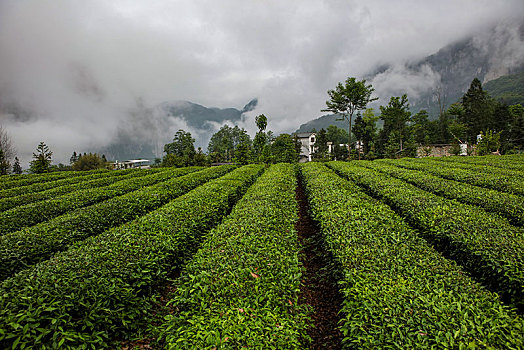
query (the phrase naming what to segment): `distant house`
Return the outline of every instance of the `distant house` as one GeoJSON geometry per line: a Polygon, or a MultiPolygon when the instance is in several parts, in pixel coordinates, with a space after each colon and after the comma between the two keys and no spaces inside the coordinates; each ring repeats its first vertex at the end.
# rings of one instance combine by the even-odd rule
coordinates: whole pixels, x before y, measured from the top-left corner
{"type": "Polygon", "coordinates": [[[297,133],[295,135],[300,143],[301,143],[300,154],[299,162],[303,163],[312,160],[312,155],[314,151],[314,146],[316,138],[316,134],[314,133],[297,133]]]}
{"type": "Polygon", "coordinates": [[[146,169],[150,168],[150,161],[146,159],[140,159],[136,160],[130,160],[119,162],[118,160],[113,163],[112,162],[112,167],[114,170],[125,169],[135,168],[146,169]]]}

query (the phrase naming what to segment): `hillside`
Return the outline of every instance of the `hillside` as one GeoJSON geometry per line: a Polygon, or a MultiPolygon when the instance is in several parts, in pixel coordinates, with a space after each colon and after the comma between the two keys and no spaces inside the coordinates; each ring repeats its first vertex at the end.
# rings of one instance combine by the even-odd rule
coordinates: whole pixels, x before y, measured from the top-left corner
{"type": "Polygon", "coordinates": [[[297,133],[306,132],[310,132],[313,130],[327,129],[329,125],[334,125],[347,131],[348,125],[346,121],[338,120],[337,119],[336,115],[330,114],[329,115],[325,115],[318,118],[310,121],[301,125],[296,131],[297,133]]]}
{"type": "MultiPolygon", "coordinates": [[[[507,104],[524,103],[524,23],[510,23],[501,25],[443,47],[435,53],[419,60],[408,62],[402,65],[383,65],[364,77],[375,89],[375,93],[380,99],[372,106],[378,111],[378,105],[386,105],[391,96],[401,96],[404,92],[408,94],[411,112],[416,113],[422,109],[426,109],[431,119],[437,119],[439,112],[439,105],[437,97],[439,92],[445,108],[460,100],[472,81],[476,77],[481,80],[485,89],[492,97],[504,100],[507,104]]],[[[335,121],[335,117],[331,115],[325,115],[301,125],[296,132],[307,132],[313,129],[325,129],[330,125],[335,125],[346,128],[347,124],[335,121]]]]}
{"type": "Polygon", "coordinates": [[[241,120],[244,113],[254,110],[259,101],[255,98],[241,109],[229,108],[222,109],[213,107],[207,107],[187,101],[164,102],[152,108],[141,105],[136,106],[128,115],[128,122],[122,124],[113,142],[98,152],[105,154],[108,159],[115,160],[120,160],[136,158],[143,158],[148,159],[161,158],[163,154],[163,146],[172,140],[174,132],[180,128],[191,132],[196,141],[197,146],[201,145],[205,151],[209,139],[216,130],[218,125],[222,125],[226,123],[233,125],[241,120]]]}
{"type": "Polygon", "coordinates": [[[520,104],[524,106],[524,70],[522,72],[515,74],[504,76],[494,80],[488,82],[483,86],[486,91],[495,99],[504,101],[507,105],[520,104]]]}
{"type": "Polygon", "coordinates": [[[402,66],[385,66],[369,74],[366,79],[371,82],[380,98],[379,103],[385,105],[391,96],[400,96],[404,93],[408,94],[411,110],[414,114],[422,109],[427,109],[431,119],[437,118],[439,111],[438,101],[436,96],[439,91],[445,107],[457,102],[468,88],[472,80],[476,77],[484,84],[503,76],[516,74],[524,72],[524,22],[503,24],[446,46],[434,54],[413,62],[409,62],[402,66]]]}

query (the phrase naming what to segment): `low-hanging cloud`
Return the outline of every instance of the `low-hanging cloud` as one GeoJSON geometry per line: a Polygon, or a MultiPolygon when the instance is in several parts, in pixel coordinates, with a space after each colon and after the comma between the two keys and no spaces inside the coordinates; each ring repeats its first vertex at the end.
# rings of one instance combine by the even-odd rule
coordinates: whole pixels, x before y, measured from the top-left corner
{"type": "MultiPolygon", "coordinates": [[[[150,1],[0,0],[0,122],[10,133],[23,162],[27,162],[40,140],[46,142],[54,152],[55,162],[67,162],[72,152],[88,152],[108,146],[117,138],[148,138],[158,144],[158,150],[180,128],[190,128],[183,120],[174,118],[167,122],[145,112],[165,101],[187,100],[207,106],[241,108],[254,97],[258,97],[256,108],[246,112],[237,124],[254,134],[254,115],[262,113],[269,117],[269,128],[277,133],[292,131],[305,122],[319,116],[327,98],[326,91],[349,76],[362,77],[383,63],[394,64],[388,79],[382,75],[383,82],[402,79],[402,62],[426,56],[451,42],[474,33],[481,28],[520,16],[524,11],[522,0],[507,0],[495,3],[489,0],[443,1],[431,3],[414,0],[391,1],[315,1],[311,0],[269,1],[154,0],[150,1]],[[141,101],[144,111],[137,113],[137,101],[141,101]],[[144,115],[151,120],[141,120],[144,115]]],[[[422,70],[408,76],[405,93],[412,94],[425,87],[425,79],[438,80],[429,70],[422,70]]],[[[205,150],[209,135],[195,129],[191,130],[205,150]]],[[[377,79],[377,93],[392,94],[387,84],[380,85],[377,79]]]]}
{"type": "MultiPolygon", "coordinates": [[[[426,64],[416,68],[405,65],[396,65],[375,76],[371,83],[375,88],[377,96],[399,96],[406,93],[410,98],[416,99],[429,90],[432,90],[441,83],[441,78],[439,73],[434,71],[429,65],[426,64]]],[[[381,101],[381,104],[387,104],[387,101],[381,101]]]]}

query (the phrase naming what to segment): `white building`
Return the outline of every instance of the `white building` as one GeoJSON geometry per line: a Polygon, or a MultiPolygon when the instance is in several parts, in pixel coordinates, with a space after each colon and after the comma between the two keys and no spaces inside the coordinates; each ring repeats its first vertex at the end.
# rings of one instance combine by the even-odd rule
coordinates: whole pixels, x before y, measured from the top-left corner
{"type": "Polygon", "coordinates": [[[151,162],[149,160],[145,159],[139,159],[137,160],[133,160],[123,161],[119,162],[118,160],[113,163],[112,164],[113,169],[116,170],[121,169],[138,168],[145,169],[150,168],[149,162],[151,162]]]}
{"type": "Polygon", "coordinates": [[[296,135],[298,139],[301,144],[300,155],[299,162],[304,162],[311,161],[312,159],[312,155],[314,151],[314,146],[316,138],[316,134],[314,133],[297,133],[296,135]]]}

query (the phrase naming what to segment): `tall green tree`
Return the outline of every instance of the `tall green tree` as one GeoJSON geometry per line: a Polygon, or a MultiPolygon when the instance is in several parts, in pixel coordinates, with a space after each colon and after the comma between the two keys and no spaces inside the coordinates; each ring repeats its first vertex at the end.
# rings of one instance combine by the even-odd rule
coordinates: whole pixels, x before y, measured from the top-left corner
{"type": "Polygon", "coordinates": [[[164,152],[167,154],[164,158],[164,166],[174,166],[178,167],[189,166],[194,164],[194,158],[196,153],[194,145],[195,139],[192,137],[190,132],[187,132],[181,129],[179,129],[175,134],[172,142],[164,145],[164,152]]]}
{"type": "Polygon", "coordinates": [[[428,114],[426,110],[421,110],[413,116],[412,119],[412,130],[414,137],[416,143],[421,144],[425,144],[426,137],[429,133],[429,118],[428,114]]]}
{"type": "Polygon", "coordinates": [[[349,140],[349,137],[347,131],[334,125],[329,125],[326,130],[326,136],[328,141],[333,143],[334,144],[347,144],[349,140]]]}
{"type": "Polygon", "coordinates": [[[22,170],[18,157],[15,157],[14,163],[13,166],[13,173],[18,175],[22,174],[22,170]]]}
{"type": "Polygon", "coordinates": [[[388,153],[391,154],[393,148],[396,148],[396,153],[401,156],[404,151],[404,142],[410,139],[411,131],[407,123],[410,121],[411,113],[409,110],[409,105],[407,95],[405,94],[401,97],[391,97],[388,106],[380,106],[381,114],[380,118],[384,121],[384,126],[381,133],[381,139],[386,140],[387,148],[389,149],[388,153]]]}
{"type": "Polygon", "coordinates": [[[298,163],[299,154],[296,150],[295,143],[291,135],[283,133],[277,136],[271,145],[272,153],[272,159],[274,163],[282,163],[280,162],[289,163],[298,163]]]}
{"type": "Polygon", "coordinates": [[[513,105],[509,107],[509,111],[511,118],[509,128],[509,142],[513,149],[518,149],[522,150],[524,147],[524,107],[521,105],[513,105]]]}
{"type": "Polygon", "coordinates": [[[51,152],[48,146],[44,142],[40,142],[40,143],[37,147],[36,153],[33,153],[33,159],[30,163],[30,171],[33,173],[44,173],[49,172],[51,161],[52,163],[52,156],[53,152],[51,152]]]}
{"type": "Polygon", "coordinates": [[[201,147],[198,147],[197,151],[194,157],[194,165],[197,166],[204,166],[208,165],[208,159],[201,147]]]}
{"type": "Polygon", "coordinates": [[[358,114],[352,131],[358,141],[362,142],[363,153],[367,156],[371,150],[373,144],[376,138],[377,128],[376,123],[379,117],[375,116],[373,108],[367,108],[362,115],[358,114]]]}
{"type": "Polygon", "coordinates": [[[91,153],[77,157],[77,159],[72,165],[72,169],[76,171],[86,171],[96,169],[100,169],[106,167],[107,163],[104,159],[97,154],[91,153]]]}
{"type": "Polygon", "coordinates": [[[79,158],[79,157],[76,152],[77,151],[74,151],[70,158],[70,165],[73,165],[79,158]]]}
{"type": "Polygon", "coordinates": [[[269,161],[271,151],[269,146],[270,140],[272,133],[268,132],[266,134],[265,130],[267,126],[267,118],[263,113],[255,118],[256,124],[259,130],[256,134],[253,140],[253,157],[255,162],[265,162],[269,161]]]}
{"type": "Polygon", "coordinates": [[[235,150],[240,143],[246,141],[246,136],[249,144],[252,142],[245,130],[238,127],[239,126],[231,127],[227,124],[223,126],[212,136],[208,145],[208,154],[216,154],[214,158],[219,157],[217,161],[224,162],[230,162],[234,157],[235,150]]]}
{"type": "Polygon", "coordinates": [[[490,125],[492,121],[493,107],[494,107],[492,101],[487,93],[482,88],[482,84],[478,78],[474,78],[469,88],[462,98],[461,102],[464,110],[464,112],[459,116],[458,121],[466,126],[467,130],[466,140],[472,144],[476,142],[476,136],[483,130],[492,129],[492,125],[490,125]]]}
{"type": "Polygon", "coordinates": [[[194,144],[195,140],[192,136],[190,132],[187,132],[181,129],[179,129],[175,134],[172,142],[164,145],[164,152],[168,154],[172,154],[178,156],[183,156],[189,154],[194,154],[195,152],[194,144]]]}
{"type": "Polygon", "coordinates": [[[478,155],[486,155],[492,152],[498,152],[500,148],[500,133],[495,133],[491,130],[487,130],[486,132],[481,131],[480,133],[481,137],[478,143],[477,148],[478,155]]]}
{"type": "Polygon", "coordinates": [[[255,120],[256,124],[259,129],[259,131],[265,131],[265,130],[267,126],[267,117],[263,114],[260,115],[255,118],[255,120]]]}
{"type": "Polygon", "coordinates": [[[330,156],[328,152],[328,142],[327,134],[326,130],[322,128],[321,130],[317,132],[315,138],[314,151],[312,155],[312,159],[318,161],[325,161],[330,160],[330,156]]]}
{"type": "Polygon", "coordinates": [[[370,98],[374,90],[371,85],[366,85],[366,80],[357,81],[355,77],[348,77],[346,80],[344,85],[340,83],[332,90],[328,90],[328,94],[330,98],[326,103],[327,108],[320,111],[333,113],[342,117],[342,120],[348,121],[348,131],[349,141],[348,145],[349,149],[348,158],[351,159],[351,148],[352,140],[351,136],[352,126],[352,119],[355,112],[365,109],[368,104],[369,103],[379,98],[370,98]]]}

